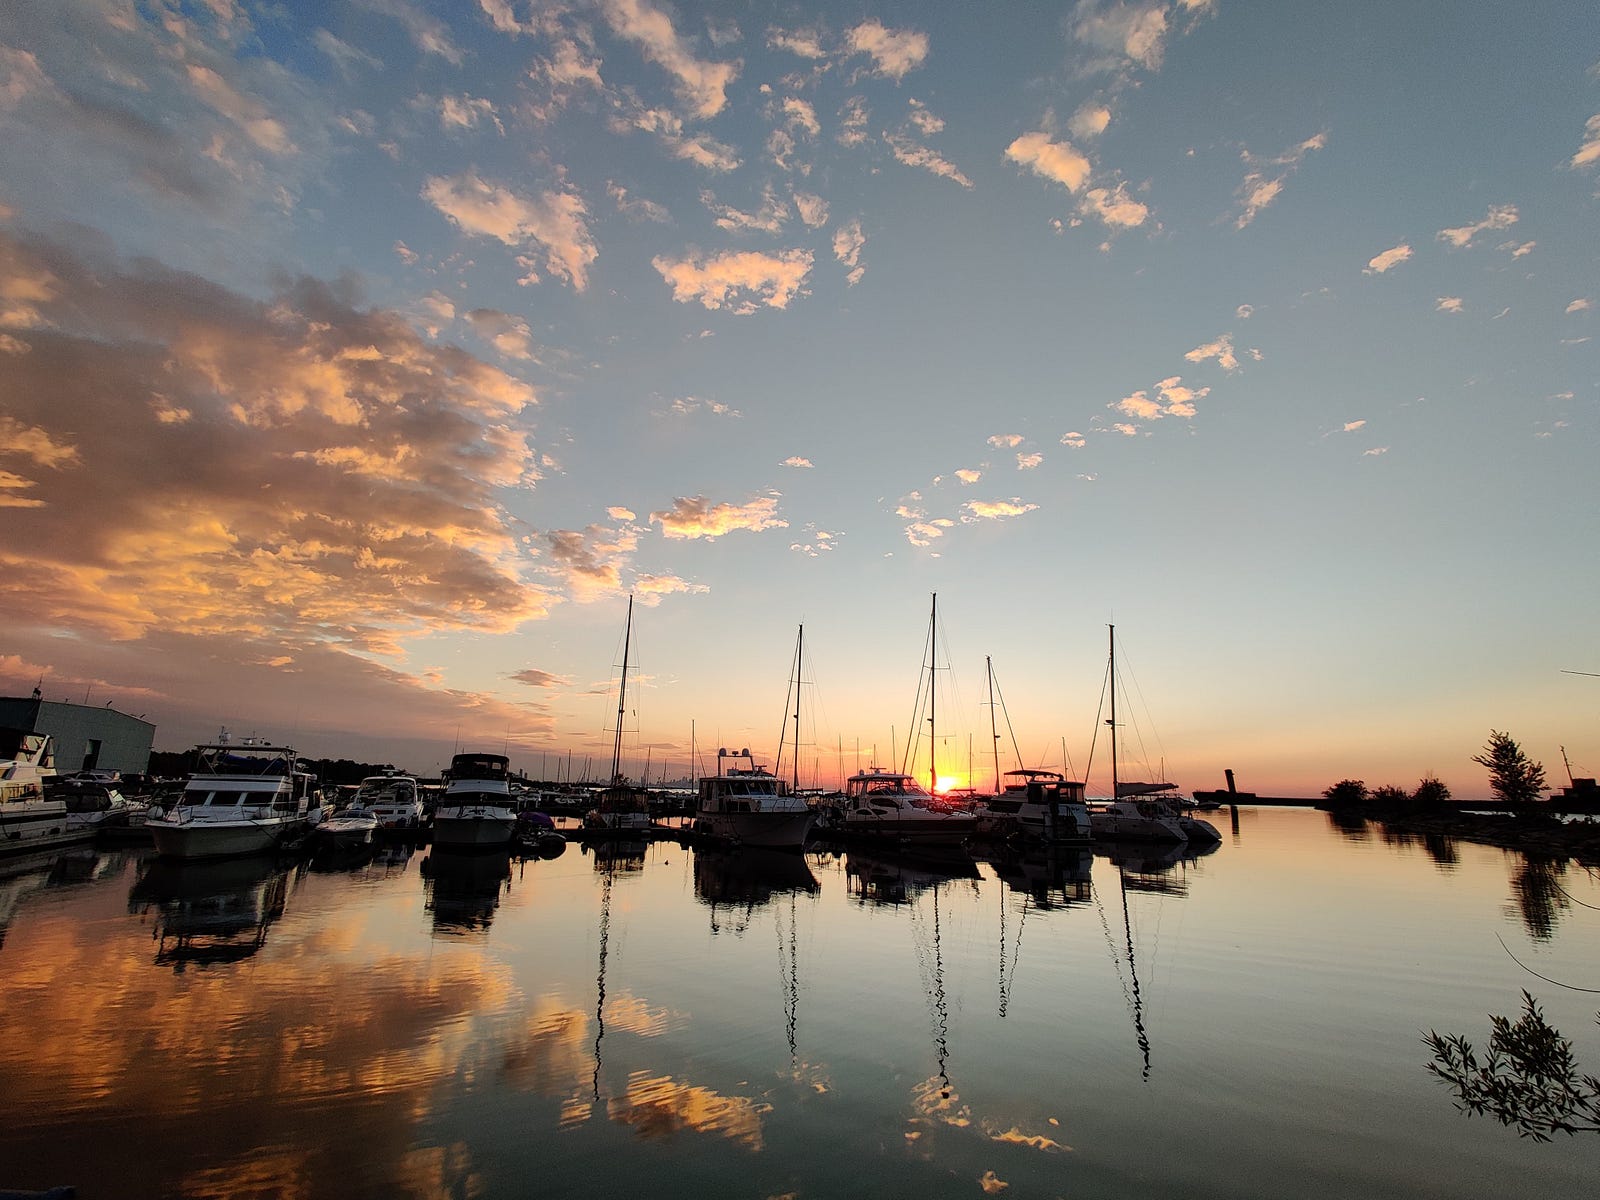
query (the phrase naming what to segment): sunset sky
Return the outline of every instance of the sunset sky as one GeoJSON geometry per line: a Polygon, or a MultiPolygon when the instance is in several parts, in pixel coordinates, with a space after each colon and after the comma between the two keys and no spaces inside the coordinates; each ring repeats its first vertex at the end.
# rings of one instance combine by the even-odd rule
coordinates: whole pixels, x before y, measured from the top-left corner
{"type": "MultiPolygon", "coordinates": [[[[1487,794],[1478,754],[1492,729],[1508,730],[1563,784],[1562,745],[1578,774],[1600,774],[1600,677],[1600,570],[1600,5],[1207,0],[978,4],[693,4],[638,0],[16,1],[0,11],[0,692],[113,705],[157,723],[156,748],[180,750],[222,727],[430,773],[456,749],[503,750],[528,771],[609,757],[628,594],[635,597],[628,770],[685,773],[690,739],[775,754],[798,624],[807,629],[802,762],[820,780],[905,749],[933,592],[940,597],[942,770],[990,781],[987,655],[1025,762],[1087,769],[1113,621],[1129,690],[1131,775],[1162,770],[1179,785],[1310,795],[1344,776],[1408,786],[1433,773],[1462,795],[1487,794]]],[[[1103,733],[1090,780],[1109,785],[1103,733]]]]}

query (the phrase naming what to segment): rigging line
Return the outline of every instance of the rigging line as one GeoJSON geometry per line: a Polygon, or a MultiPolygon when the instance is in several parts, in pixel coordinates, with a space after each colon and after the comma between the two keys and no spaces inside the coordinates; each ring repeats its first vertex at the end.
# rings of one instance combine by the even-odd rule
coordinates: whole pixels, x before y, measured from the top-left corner
{"type": "Polygon", "coordinates": [[[1559,880],[1552,877],[1548,882],[1571,902],[1585,908],[1600,912],[1600,906],[1591,904],[1576,897],[1561,884],[1559,880]]]}
{"type": "Polygon", "coordinates": [[[1556,980],[1532,970],[1512,953],[1498,933],[1495,936],[1508,956],[1520,967],[1535,977],[1562,988],[1573,991],[1590,994],[1600,994],[1600,989],[1579,987],[1556,980]]]}
{"type": "Polygon", "coordinates": [[[1023,932],[1031,904],[1031,896],[1025,893],[1023,897],[1023,906],[1017,929],[1015,944],[1011,959],[1011,973],[1007,988],[1008,995],[1014,991],[1016,969],[1020,963],[1020,949],[1023,932]]]}
{"type": "Polygon", "coordinates": [[[1023,767],[1027,765],[1021,755],[1016,736],[1009,717],[1009,712],[1004,700],[1003,693],[999,681],[995,678],[995,690],[999,703],[1001,712],[1004,717],[1007,730],[1013,745],[1013,750],[1018,766],[1023,767]]]}

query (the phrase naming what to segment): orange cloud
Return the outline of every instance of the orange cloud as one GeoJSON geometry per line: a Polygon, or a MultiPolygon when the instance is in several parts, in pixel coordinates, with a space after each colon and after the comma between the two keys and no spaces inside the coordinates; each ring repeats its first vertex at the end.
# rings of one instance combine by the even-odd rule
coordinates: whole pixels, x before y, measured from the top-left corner
{"type": "Polygon", "coordinates": [[[705,496],[675,499],[672,509],[650,513],[650,523],[661,525],[664,536],[675,539],[713,539],[737,530],[756,532],[773,528],[787,528],[788,522],[776,515],[777,498],[772,496],[758,497],[742,505],[725,502],[712,504],[705,496]]]}
{"type": "Polygon", "coordinates": [[[805,283],[814,261],[810,250],[792,249],[769,255],[753,251],[721,253],[707,257],[692,256],[675,260],[661,255],[652,260],[655,269],[672,288],[675,301],[682,303],[697,301],[711,311],[725,307],[737,314],[750,314],[762,306],[783,310],[798,295],[805,294],[805,283]]]}
{"type": "MultiPolygon", "coordinates": [[[[575,192],[548,190],[527,197],[469,172],[453,177],[428,177],[421,195],[466,233],[492,237],[511,247],[532,242],[544,248],[543,268],[581,293],[587,286],[587,270],[599,254],[587,224],[587,207],[575,192]]],[[[527,282],[537,282],[533,260],[520,261],[531,270],[527,282]]]]}

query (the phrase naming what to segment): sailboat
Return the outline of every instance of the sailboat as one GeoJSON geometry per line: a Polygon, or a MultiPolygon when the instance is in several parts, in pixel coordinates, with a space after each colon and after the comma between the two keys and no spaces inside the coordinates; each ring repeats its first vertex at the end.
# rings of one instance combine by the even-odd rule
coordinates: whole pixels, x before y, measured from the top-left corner
{"type": "MultiPolygon", "coordinates": [[[[704,836],[741,845],[801,851],[816,815],[799,795],[800,675],[803,651],[803,624],[797,637],[792,684],[794,732],[793,781],[788,783],[757,763],[748,748],[735,752],[719,747],[716,775],[700,779],[694,830],[704,836]]],[[[784,727],[786,731],[791,711],[786,695],[784,727]]]]}
{"type": "Polygon", "coordinates": [[[1179,823],[1177,814],[1161,801],[1124,797],[1118,782],[1118,744],[1116,714],[1117,680],[1115,662],[1115,627],[1108,625],[1110,637],[1109,665],[1110,713],[1107,723],[1111,732],[1112,801],[1091,811],[1092,833],[1096,840],[1148,841],[1181,843],[1187,840],[1187,834],[1179,823]]]}
{"type": "Polygon", "coordinates": [[[610,780],[607,787],[601,791],[597,807],[585,815],[584,822],[585,831],[611,837],[642,837],[648,834],[651,826],[647,795],[643,789],[632,786],[621,772],[621,754],[626,701],[626,687],[631,641],[631,622],[633,598],[630,594],[629,599],[610,780]]]}
{"type": "MultiPolygon", "coordinates": [[[[1029,842],[1087,842],[1092,835],[1084,782],[1066,779],[1062,772],[1041,768],[1020,768],[1000,774],[999,765],[999,737],[995,723],[997,687],[991,659],[986,658],[989,688],[996,791],[992,797],[980,801],[977,808],[979,837],[1029,842]]],[[[1003,694],[997,703],[1004,710],[1003,694]]],[[[1005,718],[1010,731],[1009,713],[1005,718]]],[[[1017,749],[1013,732],[1013,749],[1017,749]]]]}
{"type": "MultiPolygon", "coordinates": [[[[936,796],[937,789],[935,703],[937,660],[937,598],[934,594],[928,636],[929,658],[928,723],[930,740],[929,785],[925,790],[914,776],[905,771],[893,772],[874,767],[847,778],[842,830],[846,835],[887,839],[913,844],[958,844],[976,833],[978,816],[936,796]]],[[[915,758],[915,737],[907,744],[907,766],[915,758]]]]}

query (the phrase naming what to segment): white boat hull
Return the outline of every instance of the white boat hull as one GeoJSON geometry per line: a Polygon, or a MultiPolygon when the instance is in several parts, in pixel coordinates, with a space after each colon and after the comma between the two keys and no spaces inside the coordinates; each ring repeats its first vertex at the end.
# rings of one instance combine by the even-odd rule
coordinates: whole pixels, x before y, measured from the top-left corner
{"type": "Polygon", "coordinates": [[[811,810],[770,812],[702,812],[696,816],[695,829],[706,836],[747,846],[778,849],[802,849],[815,818],[811,810]]]}
{"type": "Polygon", "coordinates": [[[503,848],[510,845],[515,835],[515,815],[508,810],[451,812],[441,808],[436,812],[433,827],[433,844],[438,847],[479,848],[503,848]]]}
{"type": "Polygon", "coordinates": [[[256,820],[231,821],[176,820],[165,818],[145,821],[145,829],[151,834],[158,856],[179,859],[219,858],[263,853],[274,849],[305,824],[304,818],[264,818],[256,820]]]}
{"type": "Polygon", "coordinates": [[[91,840],[96,832],[95,826],[74,818],[59,801],[21,800],[0,805],[0,853],[30,851],[91,840]]]}
{"type": "Polygon", "coordinates": [[[1095,840],[1122,841],[1185,842],[1188,838],[1173,815],[1164,812],[1149,811],[1152,802],[1118,801],[1107,809],[1091,812],[1091,826],[1095,840]]]}

